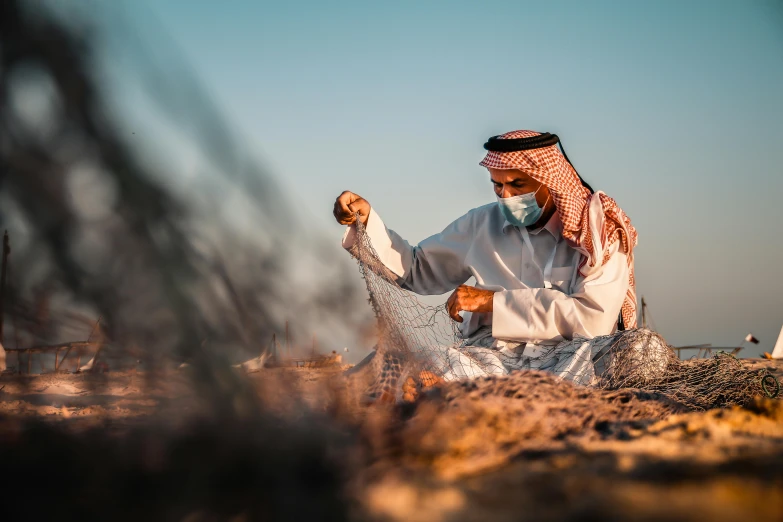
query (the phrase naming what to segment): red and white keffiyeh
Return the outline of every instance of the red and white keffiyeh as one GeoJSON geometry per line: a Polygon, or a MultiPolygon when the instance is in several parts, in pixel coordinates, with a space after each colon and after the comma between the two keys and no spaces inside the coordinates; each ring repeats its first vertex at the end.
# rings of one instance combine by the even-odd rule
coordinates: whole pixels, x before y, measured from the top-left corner
{"type": "MultiPolygon", "coordinates": [[[[637,312],[633,256],[633,250],[638,241],[637,232],[626,215],[613,198],[599,191],[593,194],[581,182],[576,172],[555,144],[541,148],[509,152],[489,151],[480,164],[486,168],[507,169],[519,169],[546,186],[550,192],[563,224],[563,236],[569,244],[585,256],[579,268],[583,275],[607,262],[610,256],[609,247],[619,240],[623,251],[627,254],[629,269],[629,287],[621,309],[624,326],[629,329],[637,326],[637,312]]],[[[499,139],[516,139],[537,136],[540,132],[517,130],[500,135],[499,139]]]]}

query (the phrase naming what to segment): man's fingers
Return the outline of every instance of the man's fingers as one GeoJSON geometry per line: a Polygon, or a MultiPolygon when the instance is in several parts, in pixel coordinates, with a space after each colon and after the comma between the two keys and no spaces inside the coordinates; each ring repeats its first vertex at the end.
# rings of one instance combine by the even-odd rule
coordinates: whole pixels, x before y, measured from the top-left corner
{"type": "Polygon", "coordinates": [[[333,213],[339,224],[348,225],[355,223],[355,212],[350,207],[350,205],[361,198],[361,197],[349,191],[345,191],[336,199],[333,213]]]}
{"type": "Polygon", "coordinates": [[[357,200],[349,205],[348,208],[352,216],[356,214],[359,211],[360,215],[364,216],[364,212],[361,211],[365,210],[363,204],[362,206],[363,201],[361,200],[357,200]]]}
{"type": "Polygon", "coordinates": [[[349,206],[353,203],[362,198],[356,194],[349,191],[345,191],[338,197],[338,201],[340,204],[343,210],[347,212],[349,210],[349,206]]]}
{"type": "Polygon", "coordinates": [[[351,215],[351,216],[355,213],[351,210],[350,206],[352,202],[347,202],[343,200],[344,201],[340,201],[340,210],[343,216],[351,215]]]}
{"type": "Polygon", "coordinates": [[[359,196],[354,194],[354,199],[347,205],[350,213],[354,215],[358,214],[360,216],[362,223],[366,223],[370,210],[370,206],[368,201],[363,198],[359,196]]]}
{"type": "Polygon", "coordinates": [[[460,323],[464,321],[459,314],[458,299],[458,294],[459,288],[452,293],[447,302],[447,311],[450,317],[455,321],[460,323]]]}
{"type": "Polygon", "coordinates": [[[361,222],[366,224],[371,208],[369,202],[360,196],[349,191],[344,191],[335,201],[333,213],[338,223],[345,225],[350,225],[356,223],[356,214],[360,214],[361,222]]]}
{"type": "Polygon", "coordinates": [[[336,201],[333,210],[333,214],[338,223],[344,225],[348,225],[352,224],[355,220],[355,216],[350,212],[344,212],[341,206],[338,201],[336,201]]]}

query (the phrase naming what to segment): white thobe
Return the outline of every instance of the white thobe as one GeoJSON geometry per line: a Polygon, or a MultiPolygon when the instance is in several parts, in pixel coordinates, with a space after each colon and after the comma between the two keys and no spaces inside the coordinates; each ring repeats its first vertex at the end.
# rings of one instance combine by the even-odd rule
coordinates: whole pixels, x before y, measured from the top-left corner
{"type": "MultiPolygon", "coordinates": [[[[557,211],[543,227],[528,232],[528,242],[524,231],[506,221],[496,202],[472,210],[452,223],[444,230],[413,246],[387,227],[373,208],[368,217],[366,231],[380,259],[388,269],[398,276],[400,285],[419,294],[436,295],[452,291],[473,276],[477,287],[494,291],[492,314],[463,312],[462,335],[467,338],[482,326],[491,326],[494,339],[549,345],[579,337],[591,338],[615,332],[620,310],[629,285],[629,270],[626,254],[620,250],[620,241],[610,247],[611,256],[606,263],[583,276],[578,269],[582,256],[562,238],[562,225],[557,211]]],[[[350,250],[355,240],[355,228],[349,227],[343,239],[343,247],[350,250]]]]}

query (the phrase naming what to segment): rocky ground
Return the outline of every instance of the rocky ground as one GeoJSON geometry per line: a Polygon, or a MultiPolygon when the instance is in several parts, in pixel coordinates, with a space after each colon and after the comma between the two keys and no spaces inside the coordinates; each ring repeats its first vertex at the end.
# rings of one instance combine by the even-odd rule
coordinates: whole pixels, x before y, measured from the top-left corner
{"type": "MultiPolygon", "coordinates": [[[[138,372],[95,374],[1,375],[0,385],[0,460],[4,470],[0,486],[18,509],[10,519],[58,518],[87,520],[148,518],[154,520],[357,519],[423,521],[454,520],[779,520],[783,518],[783,401],[757,398],[742,407],[698,412],[661,396],[637,390],[607,391],[573,387],[537,371],[442,386],[422,395],[413,405],[357,407],[338,369],[265,369],[245,376],[260,399],[262,417],[242,420],[202,415],[203,399],[197,398],[187,371],[175,370],[155,377],[138,372]],[[40,502],[21,502],[34,483],[40,502]],[[128,504],[120,516],[112,506],[128,504]]],[[[767,368],[783,378],[783,362],[744,360],[749,367],[767,368]]]]}

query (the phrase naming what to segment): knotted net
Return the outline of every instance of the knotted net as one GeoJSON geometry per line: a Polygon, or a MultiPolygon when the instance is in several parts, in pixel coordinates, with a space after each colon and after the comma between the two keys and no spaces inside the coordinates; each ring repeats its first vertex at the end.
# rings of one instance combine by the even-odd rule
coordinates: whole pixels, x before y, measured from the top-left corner
{"type": "Polygon", "coordinates": [[[384,265],[377,254],[363,224],[357,217],[354,243],[349,252],[357,260],[377,321],[377,349],[366,369],[371,375],[371,383],[364,395],[365,402],[404,400],[411,387],[426,388],[440,381],[506,374],[515,370],[534,369],[545,370],[573,383],[606,389],[637,388],[659,393],[688,407],[699,410],[745,404],[755,396],[777,397],[780,386],[776,378],[765,370],[748,369],[734,355],[719,353],[710,358],[683,361],[657,332],[646,329],[634,329],[592,339],[577,338],[551,346],[530,346],[514,343],[499,348],[488,335],[463,339],[455,322],[449,317],[445,305],[429,306],[421,302],[415,294],[404,287],[404,282],[384,265]]]}

